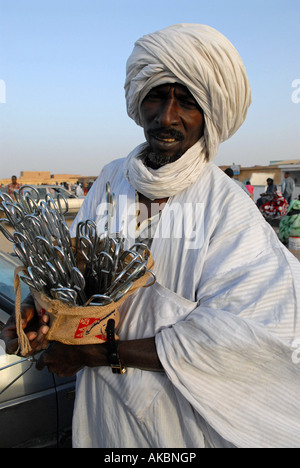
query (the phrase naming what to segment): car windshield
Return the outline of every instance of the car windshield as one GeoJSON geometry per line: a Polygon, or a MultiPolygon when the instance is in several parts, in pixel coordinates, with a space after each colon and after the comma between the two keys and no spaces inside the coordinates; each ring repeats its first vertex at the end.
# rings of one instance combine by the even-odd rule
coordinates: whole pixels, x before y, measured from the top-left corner
{"type": "MultiPolygon", "coordinates": [[[[34,187],[38,192],[41,200],[45,200],[47,192],[51,195],[53,199],[56,199],[58,194],[61,194],[67,198],[72,198],[76,197],[74,195],[70,193],[62,187],[58,186],[46,186],[48,187],[40,186],[34,186],[34,187]]],[[[35,199],[35,196],[33,192],[30,188],[31,187],[26,187],[26,189],[23,193],[27,192],[32,194],[35,199]]]]}
{"type": "MultiPolygon", "coordinates": [[[[3,294],[13,300],[15,299],[14,284],[14,272],[16,267],[20,266],[20,263],[16,257],[0,252],[0,293],[3,294]]],[[[28,295],[29,289],[25,284],[26,283],[21,282],[21,297],[24,298],[28,295]]]]}
{"type": "Polygon", "coordinates": [[[68,198],[70,197],[70,193],[69,195],[68,191],[61,189],[63,188],[55,187],[51,187],[50,189],[49,187],[49,192],[54,199],[56,199],[58,194],[61,194],[68,198]]]}
{"type": "Polygon", "coordinates": [[[46,194],[47,192],[45,188],[38,188],[38,191],[41,199],[45,199],[46,194]]]}

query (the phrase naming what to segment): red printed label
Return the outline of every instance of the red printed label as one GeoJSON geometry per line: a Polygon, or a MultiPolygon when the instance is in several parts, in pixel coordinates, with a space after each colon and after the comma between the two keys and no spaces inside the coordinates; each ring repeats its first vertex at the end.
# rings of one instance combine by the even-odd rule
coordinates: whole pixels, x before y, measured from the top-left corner
{"type": "Polygon", "coordinates": [[[44,316],[47,312],[45,309],[41,308],[42,309],[39,309],[37,313],[38,313],[38,315],[40,318],[44,316]]]}
{"type": "Polygon", "coordinates": [[[115,314],[115,310],[110,313],[102,318],[81,318],[78,326],[74,336],[75,339],[80,339],[86,337],[90,335],[95,337],[101,340],[106,341],[106,336],[105,331],[108,318],[115,314]]]}

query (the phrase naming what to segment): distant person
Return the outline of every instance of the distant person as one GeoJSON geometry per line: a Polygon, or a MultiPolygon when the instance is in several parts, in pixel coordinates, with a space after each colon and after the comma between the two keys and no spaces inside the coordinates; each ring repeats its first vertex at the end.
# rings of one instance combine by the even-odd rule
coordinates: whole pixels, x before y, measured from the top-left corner
{"type": "Polygon", "coordinates": [[[288,172],[286,172],[284,176],[284,179],[282,187],[282,192],[283,196],[287,201],[290,205],[292,199],[294,188],[295,190],[295,183],[291,176],[290,178],[290,173],[288,172]]]}
{"type": "Polygon", "coordinates": [[[277,193],[277,187],[274,183],[274,181],[272,178],[268,178],[267,181],[267,188],[265,192],[261,194],[260,193],[260,198],[257,200],[256,204],[258,208],[259,208],[266,203],[272,200],[277,193]]]}
{"type": "Polygon", "coordinates": [[[279,227],[278,237],[285,245],[289,245],[289,237],[293,237],[297,238],[300,237],[300,195],[298,200],[294,198],[289,207],[286,215],[281,219],[279,227]]]}
{"type": "Polygon", "coordinates": [[[7,187],[7,194],[9,195],[15,200],[14,190],[19,190],[19,189],[21,186],[22,185],[17,182],[17,178],[14,174],[11,178],[11,182],[7,187]]]}
{"type": "Polygon", "coordinates": [[[82,197],[84,196],[84,192],[80,183],[78,182],[80,181],[78,181],[75,188],[75,195],[78,197],[82,197]]]}
{"type": "Polygon", "coordinates": [[[250,181],[247,181],[245,185],[245,186],[249,193],[252,200],[253,200],[254,196],[254,187],[251,183],[250,181]]]}
{"type": "Polygon", "coordinates": [[[245,192],[246,192],[249,197],[250,195],[249,191],[248,191],[243,183],[238,180],[234,178],[234,173],[232,169],[231,168],[227,168],[224,172],[232,179],[233,179],[235,183],[241,187],[244,191],[245,192]]]}

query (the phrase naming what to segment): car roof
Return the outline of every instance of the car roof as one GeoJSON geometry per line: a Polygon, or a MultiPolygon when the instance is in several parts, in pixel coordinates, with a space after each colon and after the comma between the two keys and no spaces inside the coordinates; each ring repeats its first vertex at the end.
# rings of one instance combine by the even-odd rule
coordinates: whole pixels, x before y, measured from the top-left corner
{"type": "Polygon", "coordinates": [[[56,184],[50,185],[46,184],[36,185],[31,184],[27,187],[30,188],[28,187],[33,187],[38,189],[39,188],[56,188],[64,190],[66,190],[66,188],[60,185],[54,185],[56,184]]]}

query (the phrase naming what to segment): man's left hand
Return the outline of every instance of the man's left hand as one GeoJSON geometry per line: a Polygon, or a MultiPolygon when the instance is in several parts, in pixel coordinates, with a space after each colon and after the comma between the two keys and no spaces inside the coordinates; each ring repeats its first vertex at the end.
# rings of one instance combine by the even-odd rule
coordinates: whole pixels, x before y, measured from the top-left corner
{"type": "Polygon", "coordinates": [[[94,345],[76,345],[78,346],[67,345],[57,342],[52,342],[44,353],[40,357],[36,365],[37,370],[41,370],[46,366],[51,373],[54,373],[61,377],[72,377],[84,367],[87,366],[93,367],[98,366],[108,366],[107,357],[107,349],[104,344],[94,345]]]}

